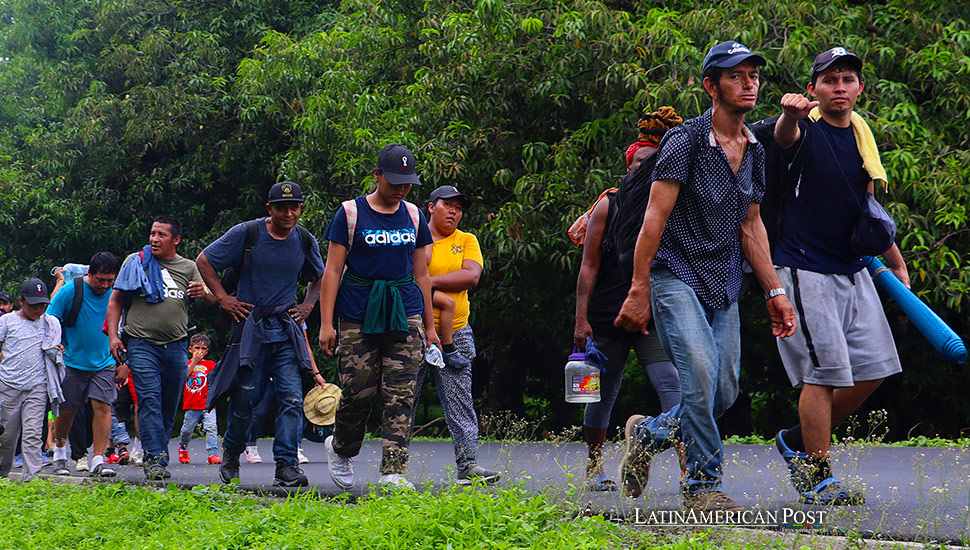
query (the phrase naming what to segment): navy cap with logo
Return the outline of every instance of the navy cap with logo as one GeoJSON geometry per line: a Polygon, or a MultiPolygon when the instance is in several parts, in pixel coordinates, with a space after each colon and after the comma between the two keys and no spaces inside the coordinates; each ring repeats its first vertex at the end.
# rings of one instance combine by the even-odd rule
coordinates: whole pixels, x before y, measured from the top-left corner
{"type": "Polygon", "coordinates": [[[21,288],[21,295],[26,303],[31,305],[42,304],[49,304],[50,300],[48,296],[48,290],[46,284],[41,280],[37,278],[26,279],[21,288]]]}
{"type": "Polygon", "coordinates": [[[274,184],[270,189],[267,202],[270,204],[280,202],[304,202],[302,190],[298,184],[285,181],[274,184]]]}
{"type": "Polygon", "coordinates": [[[415,158],[413,154],[406,146],[396,143],[392,143],[385,146],[379,153],[376,169],[382,172],[389,183],[396,185],[404,185],[409,184],[422,185],[415,171],[415,158]]]}
{"type": "Polygon", "coordinates": [[[461,192],[455,187],[450,185],[447,185],[436,188],[431,194],[429,198],[429,203],[435,203],[437,200],[442,199],[459,198],[463,208],[466,209],[471,206],[471,201],[469,197],[461,192]]]}
{"type": "Polygon", "coordinates": [[[702,69],[702,73],[707,71],[710,67],[725,68],[729,68],[734,67],[745,61],[750,60],[761,67],[766,64],[765,58],[758,54],[751,52],[749,48],[739,42],[733,41],[726,41],[718,44],[711,48],[705,57],[702,69]]]}
{"type": "Polygon", "coordinates": [[[858,56],[842,47],[834,47],[819,54],[814,60],[812,70],[812,80],[814,81],[816,76],[830,67],[833,63],[847,64],[857,71],[861,71],[863,64],[862,60],[858,56]]]}
{"type": "Polygon", "coordinates": [[[0,302],[8,302],[12,303],[13,301],[12,297],[10,293],[6,291],[0,291],[0,302]]]}

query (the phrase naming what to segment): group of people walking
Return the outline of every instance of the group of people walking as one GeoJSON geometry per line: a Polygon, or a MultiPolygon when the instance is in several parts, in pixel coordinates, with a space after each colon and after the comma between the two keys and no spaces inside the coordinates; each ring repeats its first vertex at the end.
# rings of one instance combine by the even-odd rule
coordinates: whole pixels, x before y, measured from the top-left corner
{"type": "MultiPolygon", "coordinates": [[[[191,260],[177,254],[182,228],[175,216],[157,216],[150,227],[149,244],[120,263],[110,252],[95,255],[83,280],[56,290],[53,301],[39,278],[24,281],[18,311],[0,315],[0,393],[4,433],[0,438],[0,475],[8,473],[16,439],[22,436],[27,475],[36,474],[41,425],[48,402],[54,411],[54,473],[68,473],[66,443],[75,413],[91,403],[93,440],[92,475],[110,475],[102,456],[111,432],[111,403],[131,371],[147,479],[168,478],[168,447],[179,401],[189,375],[208,377],[205,407],[193,401],[192,427],[219,399],[228,398],[228,419],[221,458],[207,445],[224,483],[240,477],[240,456],[251,443],[254,409],[268,390],[278,398],[273,447],[276,485],[291,487],[309,483],[299,464],[304,380],[326,387],[308,346],[305,321],[319,300],[321,316],[319,343],[324,353],[337,356],[341,395],[332,435],[324,441],[332,481],[344,490],[357,484],[352,461],[359,454],[374,399],[380,398],[382,443],[379,485],[414,487],[405,477],[416,402],[429,371],[437,385],[447,425],[454,441],[457,483],[496,482],[502,475],[477,463],[478,425],[471,389],[475,342],[469,319],[469,291],[478,284],[485,263],[476,237],[457,228],[472,199],[451,185],[434,189],[423,209],[405,200],[414,185],[421,185],[412,151],[394,142],[381,149],[373,173],[374,191],[342,203],[326,231],[326,263],[316,238],[299,224],[305,198],[299,184],[281,181],[268,190],[267,217],[235,225],[191,260]],[[209,342],[194,341],[191,361],[186,355],[189,301],[217,304],[233,318],[230,343],[217,365],[202,363],[209,342]],[[295,301],[301,276],[307,284],[303,301],[295,301]]],[[[737,397],[740,360],[738,300],[751,275],[763,291],[774,337],[793,386],[799,389],[799,424],[779,432],[775,440],[802,500],[816,504],[854,504],[865,498],[833,476],[828,458],[831,428],[858,408],[885,377],[901,371],[892,336],[862,257],[849,245],[861,202],[885,176],[868,125],[852,110],[863,88],[861,58],[838,46],[816,56],[805,95],[785,94],[769,136],[760,143],[744,119],[756,104],[764,58],[736,41],[711,47],[702,66],[703,85],[713,106],[698,118],[684,121],[668,106],[642,117],[639,136],[624,154],[629,176],[649,177],[652,183],[635,248],[628,253],[632,273],[622,267],[619,252],[604,237],[621,214],[610,192],[591,209],[577,286],[575,344],[582,347],[589,338],[606,356],[601,402],[586,406],[583,431],[589,450],[587,489],[639,496],[646,488],[652,456],[669,448],[679,449],[686,506],[702,510],[742,508],[721,491],[723,452],[717,420],[737,397]],[[628,353],[632,346],[651,380],[663,410],[654,416],[632,415],[624,425],[624,455],[616,480],[606,472],[602,451],[628,353]],[[774,220],[763,220],[760,205],[777,181],[766,177],[766,151],[777,151],[797,173],[774,220]]],[[[895,244],[883,254],[894,273],[908,286],[907,269],[895,244]]]]}

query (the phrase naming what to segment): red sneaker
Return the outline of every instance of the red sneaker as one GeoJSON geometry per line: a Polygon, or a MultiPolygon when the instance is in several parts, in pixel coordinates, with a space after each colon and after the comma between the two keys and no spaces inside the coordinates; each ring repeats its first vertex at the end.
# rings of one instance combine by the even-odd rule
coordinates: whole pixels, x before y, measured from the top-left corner
{"type": "Polygon", "coordinates": [[[217,454],[213,454],[208,457],[208,463],[211,464],[222,464],[222,460],[217,454]]]}
{"type": "Polygon", "coordinates": [[[178,453],[180,463],[186,464],[190,463],[190,459],[188,451],[186,448],[180,445],[178,453]]]}
{"type": "Polygon", "coordinates": [[[122,465],[127,465],[130,460],[130,453],[125,449],[119,449],[118,455],[119,459],[118,463],[122,465]]]}
{"type": "Polygon", "coordinates": [[[110,464],[116,464],[120,463],[120,457],[117,453],[113,452],[111,454],[106,457],[105,456],[104,462],[110,464]]]}

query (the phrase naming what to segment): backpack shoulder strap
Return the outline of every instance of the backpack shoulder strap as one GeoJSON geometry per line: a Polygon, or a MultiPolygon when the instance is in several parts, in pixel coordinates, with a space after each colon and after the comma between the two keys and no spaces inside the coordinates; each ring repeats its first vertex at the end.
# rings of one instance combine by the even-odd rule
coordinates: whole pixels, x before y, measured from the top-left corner
{"type": "Polygon", "coordinates": [[[690,179],[695,165],[696,164],[699,150],[697,131],[689,124],[682,124],[687,134],[689,142],[688,173],[687,178],[690,179]]]}
{"type": "Polygon", "coordinates": [[[403,201],[410,217],[415,230],[415,236],[417,237],[420,227],[420,213],[419,209],[416,205],[412,203],[407,201],[403,201]]]}
{"type": "Polygon", "coordinates": [[[84,288],[83,277],[78,277],[73,280],[74,292],[71,308],[64,320],[62,324],[69,327],[75,325],[83,302],[84,288]]]}
{"type": "Polygon", "coordinates": [[[347,223],[348,237],[348,243],[347,247],[348,251],[352,248],[357,223],[358,215],[356,199],[352,199],[341,203],[344,210],[347,223]]]}
{"type": "Polygon", "coordinates": [[[241,266],[240,273],[247,271],[250,267],[251,263],[252,249],[256,242],[258,235],[259,223],[264,223],[262,218],[258,219],[250,220],[246,222],[246,232],[244,240],[244,248],[241,266]]]}
{"type": "Polygon", "coordinates": [[[304,227],[300,225],[295,225],[299,235],[304,255],[304,261],[301,273],[307,281],[312,281],[314,273],[310,258],[313,237],[309,231],[304,227]]]}

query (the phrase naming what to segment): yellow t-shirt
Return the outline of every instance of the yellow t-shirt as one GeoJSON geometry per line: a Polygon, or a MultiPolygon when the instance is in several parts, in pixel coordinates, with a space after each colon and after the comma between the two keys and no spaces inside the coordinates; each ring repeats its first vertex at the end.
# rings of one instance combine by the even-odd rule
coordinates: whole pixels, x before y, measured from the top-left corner
{"type": "MultiPolygon", "coordinates": [[[[483,266],[483,259],[477,238],[472,234],[457,229],[449,236],[434,242],[431,262],[428,267],[431,276],[442,275],[462,269],[463,260],[471,260],[483,266]]],[[[468,291],[454,292],[448,292],[437,290],[435,292],[444,292],[455,300],[456,308],[453,329],[456,331],[468,325],[469,307],[468,291]]],[[[440,331],[439,320],[439,310],[435,307],[434,314],[435,328],[440,331]]]]}

